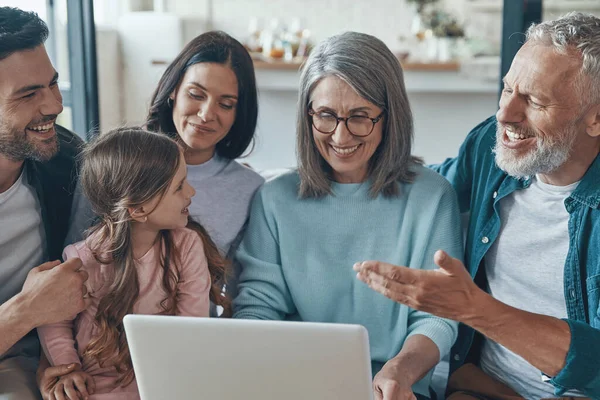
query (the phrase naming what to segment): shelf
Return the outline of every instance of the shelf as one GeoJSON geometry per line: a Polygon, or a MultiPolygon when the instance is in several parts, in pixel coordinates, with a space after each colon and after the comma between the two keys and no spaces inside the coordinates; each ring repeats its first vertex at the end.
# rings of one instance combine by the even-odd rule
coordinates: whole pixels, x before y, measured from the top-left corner
{"type": "MultiPolygon", "coordinates": [[[[543,2],[543,10],[549,12],[561,11],[565,12],[572,11],[595,11],[600,12],[600,0],[559,0],[555,1],[547,0],[543,2]]],[[[503,8],[503,1],[499,0],[495,1],[487,0],[472,0],[467,2],[467,6],[473,11],[487,13],[501,13],[503,8]]]]}

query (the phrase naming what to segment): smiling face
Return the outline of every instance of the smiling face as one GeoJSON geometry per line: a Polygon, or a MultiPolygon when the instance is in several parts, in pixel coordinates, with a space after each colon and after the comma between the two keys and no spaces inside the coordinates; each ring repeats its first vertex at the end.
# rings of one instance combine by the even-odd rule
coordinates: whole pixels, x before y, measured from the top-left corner
{"type": "MultiPolygon", "coordinates": [[[[365,137],[358,137],[351,134],[342,120],[333,133],[327,134],[319,132],[313,125],[312,130],[314,141],[319,152],[332,169],[334,181],[341,183],[360,183],[368,178],[369,162],[382,140],[383,121],[381,120],[375,124],[371,133],[365,137]]],[[[375,118],[382,114],[382,109],[364,99],[348,84],[336,76],[328,76],[320,81],[311,93],[310,99],[311,107],[315,114],[324,113],[332,114],[338,117],[346,117],[357,116],[375,118]]]]}
{"type": "Polygon", "coordinates": [[[186,159],[188,164],[199,164],[207,161],[214,155],[215,147],[229,132],[235,120],[238,95],[238,83],[235,73],[229,66],[215,63],[197,63],[188,68],[179,86],[171,96],[173,103],[173,122],[181,139],[186,146],[186,159]]]}
{"type": "Polygon", "coordinates": [[[188,207],[191,203],[191,199],[195,194],[195,189],[187,182],[187,168],[185,160],[182,152],[179,162],[178,169],[167,190],[163,196],[157,196],[147,203],[142,205],[143,210],[150,211],[145,222],[145,227],[157,231],[167,229],[173,229],[185,227],[187,224],[189,213],[188,207]]]}
{"type": "Polygon", "coordinates": [[[33,49],[16,52],[0,61],[0,154],[12,161],[21,161],[27,159],[46,161],[53,157],[58,150],[58,140],[55,129],[55,123],[57,116],[63,111],[62,98],[58,88],[58,76],[49,59],[44,46],[41,45],[33,49]]]}
{"type": "Polygon", "coordinates": [[[499,110],[496,115],[498,122],[496,151],[496,162],[498,166],[512,176],[521,177],[539,174],[553,174],[569,167],[569,162],[582,152],[586,152],[585,145],[590,138],[586,133],[581,103],[575,82],[581,67],[581,61],[577,56],[560,54],[544,44],[526,43],[518,52],[504,81],[505,87],[502,93],[499,110]]]}

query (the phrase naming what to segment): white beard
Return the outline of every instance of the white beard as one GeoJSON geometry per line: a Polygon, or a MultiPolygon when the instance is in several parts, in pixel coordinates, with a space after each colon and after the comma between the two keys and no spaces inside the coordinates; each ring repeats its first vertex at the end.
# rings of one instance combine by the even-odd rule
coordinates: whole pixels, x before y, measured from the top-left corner
{"type": "Polygon", "coordinates": [[[570,154],[577,136],[577,132],[574,124],[569,126],[564,134],[556,137],[556,140],[552,142],[538,138],[536,148],[524,155],[518,156],[514,151],[505,147],[501,144],[501,140],[504,134],[504,127],[498,122],[496,144],[493,150],[495,154],[495,161],[498,167],[510,175],[518,179],[539,174],[548,174],[560,167],[568,160],[570,154]]]}

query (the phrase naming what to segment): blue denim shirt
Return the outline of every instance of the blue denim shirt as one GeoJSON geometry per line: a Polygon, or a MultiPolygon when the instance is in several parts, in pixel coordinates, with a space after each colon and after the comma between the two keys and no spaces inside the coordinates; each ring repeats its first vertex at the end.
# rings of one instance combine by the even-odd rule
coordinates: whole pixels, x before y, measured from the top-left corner
{"type": "MultiPolygon", "coordinates": [[[[570,326],[571,340],[565,367],[550,381],[556,388],[555,393],[558,397],[568,389],[578,389],[593,398],[600,398],[600,181],[600,154],[589,168],[576,189],[565,201],[565,207],[569,214],[569,249],[564,268],[564,291],[568,316],[565,320],[570,326]]],[[[496,119],[492,116],[471,131],[461,148],[458,156],[432,167],[450,181],[457,192],[461,211],[470,213],[465,249],[465,264],[474,279],[479,270],[484,273],[484,257],[499,235],[501,225],[498,201],[515,191],[529,187],[530,179],[513,179],[496,166],[492,150],[496,140],[496,119]]],[[[461,323],[458,340],[452,349],[450,371],[454,371],[463,363],[472,343],[474,331],[461,323]]]]}

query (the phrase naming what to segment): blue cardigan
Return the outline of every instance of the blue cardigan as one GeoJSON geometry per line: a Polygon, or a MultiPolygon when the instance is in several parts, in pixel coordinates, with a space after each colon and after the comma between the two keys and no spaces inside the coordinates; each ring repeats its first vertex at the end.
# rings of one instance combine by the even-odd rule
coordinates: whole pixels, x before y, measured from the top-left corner
{"type": "MultiPolygon", "coordinates": [[[[433,254],[439,249],[443,249],[453,256],[462,259],[463,252],[459,214],[456,196],[450,184],[436,173],[422,166],[414,166],[418,175],[412,184],[400,184],[400,196],[369,198],[369,181],[362,184],[331,184],[334,194],[318,199],[298,199],[299,175],[292,172],[266,183],[257,193],[253,202],[248,227],[237,254],[242,267],[239,285],[239,293],[234,302],[234,318],[245,318],[362,324],[369,332],[373,374],[377,373],[385,362],[397,355],[407,337],[418,334],[427,336],[438,346],[441,356],[447,354],[456,338],[457,323],[410,309],[379,294],[357,279],[352,267],[357,261],[378,260],[419,269],[434,269],[433,254]]],[[[428,395],[429,375],[412,387],[415,392],[428,395]]]]}

